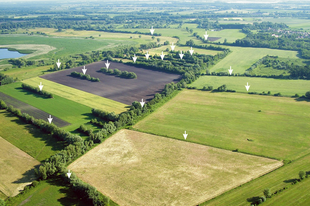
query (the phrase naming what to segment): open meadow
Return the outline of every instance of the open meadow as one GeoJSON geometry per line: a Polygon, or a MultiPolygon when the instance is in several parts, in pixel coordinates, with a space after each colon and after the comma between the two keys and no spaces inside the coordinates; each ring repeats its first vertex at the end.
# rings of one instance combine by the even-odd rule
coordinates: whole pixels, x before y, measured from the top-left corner
{"type": "Polygon", "coordinates": [[[195,205],[251,180],[271,171],[281,166],[282,162],[265,158],[228,151],[191,143],[161,137],[129,130],[121,130],[98,146],[68,166],[68,168],[84,181],[94,186],[101,192],[109,197],[114,201],[121,205],[195,205]]]}
{"type": "Polygon", "coordinates": [[[243,73],[261,58],[267,55],[283,57],[284,58],[295,59],[299,58],[297,56],[298,52],[296,51],[282,50],[273,49],[261,48],[239,47],[228,46],[224,46],[222,47],[228,48],[233,52],[231,53],[215,65],[209,70],[212,72],[228,72],[228,70],[231,66],[233,70],[233,73],[243,73]]]}
{"type": "Polygon", "coordinates": [[[225,206],[229,205],[234,206],[236,205],[241,206],[250,206],[250,200],[254,197],[263,196],[263,189],[269,188],[272,193],[284,187],[288,187],[290,188],[267,200],[263,205],[306,205],[309,201],[309,193],[307,192],[304,193],[305,189],[309,187],[309,178],[300,183],[298,183],[295,185],[290,185],[295,179],[299,178],[298,174],[301,170],[305,171],[309,171],[310,155],[306,155],[306,156],[299,159],[272,172],[234,189],[227,192],[209,201],[207,201],[200,206],[225,206]]]}
{"type": "MultiPolygon", "coordinates": [[[[68,37],[53,37],[38,35],[31,35],[31,36],[20,34],[13,35],[1,35],[0,41],[0,45],[8,45],[8,47],[13,47],[10,45],[15,45],[19,44],[26,45],[24,44],[30,45],[29,49],[35,49],[36,45],[49,45],[50,47],[57,48],[52,51],[48,52],[47,54],[43,54],[29,58],[30,59],[53,59],[62,58],[63,56],[84,53],[90,51],[101,50],[106,49],[110,49],[117,46],[122,44],[125,45],[132,45],[136,44],[135,42],[122,40],[100,39],[89,39],[73,37],[72,38],[68,37]]],[[[24,49],[28,49],[25,46],[24,49]]]]}
{"type": "Polygon", "coordinates": [[[76,206],[87,206],[88,204],[84,202],[76,195],[72,189],[70,189],[69,184],[65,183],[60,177],[57,177],[52,179],[48,180],[41,181],[36,187],[25,193],[14,197],[9,199],[6,205],[15,206],[29,206],[40,205],[61,206],[65,205],[76,206]]]}
{"type": "Polygon", "coordinates": [[[119,113],[126,111],[127,109],[125,104],[115,101],[87,92],[80,90],[51,81],[39,77],[35,77],[35,78],[28,79],[22,82],[37,87],[40,81],[44,84],[44,90],[51,93],[78,103],[84,105],[88,107],[99,109],[105,111],[119,113]]]}
{"type": "Polygon", "coordinates": [[[5,111],[1,110],[0,113],[0,120],[1,124],[0,131],[0,136],[4,139],[17,147],[38,161],[42,161],[48,158],[64,148],[65,146],[62,141],[58,141],[50,135],[44,134],[38,129],[34,126],[29,124],[26,124],[18,118],[9,113],[5,111]]]}
{"type": "Polygon", "coordinates": [[[163,106],[153,113],[136,124],[134,128],[141,131],[184,140],[183,134],[185,130],[188,134],[187,141],[198,143],[231,150],[237,150],[243,152],[280,159],[295,159],[309,153],[310,142],[308,135],[310,124],[308,120],[310,115],[310,104],[306,101],[297,101],[292,98],[267,96],[254,95],[235,93],[213,93],[204,91],[190,90],[184,90],[163,106]]]}
{"type": "Polygon", "coordinates": [[[56,95],[54,95],[54,98],[44,98],[39,95],[34,94],[26,91],[21,88],[21,82],[17,82],[12,84],[6,85],[0,87],[0,92],[4,93],[14,98],[46,112],[51,115],[59,118],[67,122],[71,123],[71,125],[62,128],[68,131],[72,131],[78,128],[82,124],[89,122],[94,117],[91,113],[91,108],[68,99],[66,99],[56,95]]]}
{"type": "Polygon", "coordinates": [[[272,95],[280,92],[282,96],[293,96],[298,93],[300,96],[305,95],[306,92],[309,91],[310,85],[310,80],[299,80],[277,79],[270,78],[248,77],[226,76],[202,76],[189,86],[197,87],[197,89],[201,89],[205,86],[213,86],[213,90],[225,84],[229,90],[235,90],[238,92],[246,93],[249,92],[259,92],[257,93],[266,92],[270,91],[272,95]],[[246,90],[245,86],[248,83],[250,86],[249,91],[246,90]]]}
{"type": "MultiPolygon", "coordinates": [[[[164,46],[157,48],[153,48],[146,51],[148,51],[150,55],[156,55],[154,54],[161,55],[163,51],[164,54],[167,54],[166,49],[168,48],[170,52],[171,50],[171,45],[166,45],[168,46],[164,46]]],[[[222,51],[208,50],[209,49],[192,48],[194,50],[194,53],[196,53],[208,55],[216,55],[216,54],[221,52],[222,51]]],[[[174,50],[175,51],[182,51],[183,54],[191,49],[191,48],[192,47],[185,46],[181,46],[183,47],[176,46],[174,50]]]]}
{"type": "Polygon", "coordinates": [[[105,61],[100,61],[91,64],[85,65],[87,72],[91,77],[95,77],[100,79],[100,82],[91,82],[84,79],[76,78],[69,75],[73,72],[82,72],[82,67],[78,67],[57,72],[41,76],[41,78],[51,81],[86,92],[113,100],[127,105],[131,105],[135,101],[140,101],[141,99],[148,100],[154,96],[154,94],[162,91],[167,83],[176,82],[181,78],[181,75],[150,70],[115,62],[110,62],[110,66],[109,69],[118,69],[121,71],[135,72],[138,78],[132,79],[122,78],[100,72],[100,68],[105,67],[105,61]]]}
{"type": "Polygon", "coordinates": [[[35,180],[35,174],[33,168],[38,165],[39,165],[39,161],[36,160],[32,157],[16,147],[1,137],[0,138],[0,154],[1,152],[0,159],[0,191],[7,196],[14,196],[18,194],[26,185],[31,184],[32,181],[35,180]]]}

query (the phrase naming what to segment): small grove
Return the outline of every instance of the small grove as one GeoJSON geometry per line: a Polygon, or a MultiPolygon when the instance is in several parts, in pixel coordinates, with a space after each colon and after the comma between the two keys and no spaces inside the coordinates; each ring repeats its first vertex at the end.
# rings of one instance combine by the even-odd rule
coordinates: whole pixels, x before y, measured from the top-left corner
{"type": "Polygon", "coordinates": [[[138,78],[137,77],[136,73],[132,72],[125,71],[121,71],[118,69],[107,69],[106,67],[102,67],[100,70],[101,72],[106,74],[113,75],[123,78],[134,79],[138,78]]]}
{"type": "Polygon", "coordinates": [[[100,82],[100,79],[99,78],[91,77],[91,76],[87,74],[88,75],[84,75],[83,73],[76,72],[72,72],[70,75],[77,78],[85,79],[89,81],[96,82],[100,82]]]}
{"type": "Polygon", "coordinates": [[[35,87],[32,86],[24,83],[22,83],[22,87],[23,89],[31,92],[36,93],[43,96],[48,98],[52,98],[54,97],[53,94],[46,91],[42,91],[44,90],[41,91],[39,88],[35,87]]]}

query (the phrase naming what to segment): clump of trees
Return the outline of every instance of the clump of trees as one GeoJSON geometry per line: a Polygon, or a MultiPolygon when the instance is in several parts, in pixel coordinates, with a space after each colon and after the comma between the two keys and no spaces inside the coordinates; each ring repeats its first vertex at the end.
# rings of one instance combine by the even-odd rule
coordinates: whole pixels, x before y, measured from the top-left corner
{"type": "Polygon", "coordinates": [[[10,78],[9,76],[2,73],[0,73],[0,85],[4,85],[9,84],[14,82],[14,80],[11,76],[10,78]]]}
{"type": "Polygon", "coordinates": [[[88,80],[89,81],[96,82],[100,82],[100,79],[99,78],[91,77],[91,76],[87,74],[88,75],[84,75],[83,73],[76,72],[72,72],[70,75],[74,77],[75,77],[88,80]]]}
{"type": "Polygon", "coordinates": [[[125,71],[121,71],[118,69],[108,69],[105,67],[103,67],[99,70],[102,72],[106,74],[113,75],[123,78],[134,79],[138,78],[137,77],[136,73],[132,72],[125,71]]]}
{"type": "Polygon", "coordinates": [[[54,97],[53,94],[42,90],[41,92],[40,89],[36,87],[34,87],[30,85],[23,83],[22,82],[22,87],[23,89],[31,92],[36,93],[43,96],[48,98],[52,98],[54,97]]]}

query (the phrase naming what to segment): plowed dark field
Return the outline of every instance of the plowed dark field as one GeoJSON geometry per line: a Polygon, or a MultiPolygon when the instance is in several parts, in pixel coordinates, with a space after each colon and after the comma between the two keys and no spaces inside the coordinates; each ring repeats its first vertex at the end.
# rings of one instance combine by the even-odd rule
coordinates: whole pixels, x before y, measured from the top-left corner
{"type": "MultiPolygon", "coordinates": [[[[0,99],[4,101],[8,106],[12,106],[15,108],[20,109],[22,113],[26,113],[33,117],[37,119],[41,119],[47,121],[47,119],[49,116],[49,114],[45,112],[30,105],[16,99],[1,92],[0,93],[0,99]]],[[[67,126],[71,124],[67,122],[60,119],[56,117],[52,117],[53,119],[53,121],[52,121],[56,126],[61,127],[67,126]]]]}
{"type": "Polygon", "coordinates": [[[101,67],[105,67],[106,62],[102,61],[85,65],[87,70],[86,74],[100,79],[100,82],[93,82],[86,80],[84,80],[70,76],[71,72],[75,71],[78,72],[82,72],[82,66],[42,76],[40,77],[49,80],[68,86],[87,92],[123,103],[131,105],[132,101],[140,101],[141,99],[148,100],[152,98],[155,93],[161,92],[164,88],[165,84],[172,82],[176,82],[182,77],[179,75],[149,70],[114,62],[110,62],[111,64],[109,68],[124,71],[133,72],[137,74],[137,79],[127,79],[105,74],[99,71],[101,67]]]}

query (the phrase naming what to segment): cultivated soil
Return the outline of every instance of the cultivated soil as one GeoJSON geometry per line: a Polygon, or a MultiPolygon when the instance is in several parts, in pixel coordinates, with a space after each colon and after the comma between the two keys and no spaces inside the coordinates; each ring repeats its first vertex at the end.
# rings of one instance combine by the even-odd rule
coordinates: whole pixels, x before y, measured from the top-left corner
{"type": "MultiPolygon", "coordinates": [[[[1,92],[0,93],[0,100],[3,100],[7,105],[8,106],[12,106],[15,108],[20,109],[22,113],[26,113],[33,117],[37,119],[41,119],[47,121],[49,121],[47,119],[49,116],[49,114],[39,109],[28,104],[18,100],[12,97],[1,92]]],[[[60,127],[64,127],[69,125],[71,124],[59,118],[52,116],[53,120],[52,122],[57,126],[60,127]]]]}
{"type": "Polygon", "coordinates": [[[114,201],[123,206],[132,205],[148,205],[152,206],[167,205],[196,205],[207,200],[271,171],[281,166],[282,162],[265,158],[243,154],[182,141],[167,138],[129,130],[121,130],[98,146],[68,166],[73,172],[84,181],[94,186],[101,192],[109,197],[114,201]]]}
{"type": "Polygon", "coordinates": [[[45,75],[40,77],[49,80],[71,87],[120,102],[129,105],[134,101],[149,100],[153,98],[154,94],[162,91],[167,83],[176,82],[182,77],[180,75],[161,72],[138,68],[120,63],[112,62],[109,68],[124,71],[133,72],[137,74],[137,79],[127,79],[105,74],[99,71],[102,67],[106,67],[105,65],[106,61],[101,61],[84,66],[87,70],[86,74],[100,79],[100,82],[93,82],[69,76],[73,71],[82,72],[83,67],[79,67],[45,75]]]}
{"type": "Polygon", "coordinates": [[[4,193],[8,197],[17,195],[26,185],[31,184],[32,181],[36,180],[35,176],[34,167],[40,164],[40,162],[36,160],[32,157],[0,137],[0,191],[4,193]]]}

